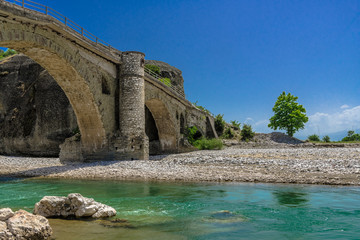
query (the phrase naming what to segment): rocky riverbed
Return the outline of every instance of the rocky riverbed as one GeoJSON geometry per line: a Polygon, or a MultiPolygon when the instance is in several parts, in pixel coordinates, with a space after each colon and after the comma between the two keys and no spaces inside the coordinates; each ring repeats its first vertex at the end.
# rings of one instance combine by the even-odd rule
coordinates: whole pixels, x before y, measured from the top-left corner
{"type": "Polygon", "coordinates": [[[58,158],[35,158],[0,156],[0,176],[30,177],[68,178],[79,179],[140,180],[175,181],[225,181],[248,182],[295,183],[349,185],[360,185],[360,148],[282,148],[248,149],[231,147],[223,150],[213,151],[197,151],[189,153],[155,156],[146,161],[139,160],[129,161],[107,161],[66,165],[61,164],[58,158]]]}

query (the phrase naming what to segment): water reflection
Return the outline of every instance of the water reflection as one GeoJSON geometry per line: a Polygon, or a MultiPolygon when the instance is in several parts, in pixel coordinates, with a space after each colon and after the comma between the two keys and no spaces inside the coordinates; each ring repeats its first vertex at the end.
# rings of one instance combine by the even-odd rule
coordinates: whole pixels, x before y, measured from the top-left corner
{"type": "Polygon", "coordinates": [[[296,207],[305,206],[308,201],[308,193],[289,191],[275,191],[277,192],[273,192],[274,197],[275,197],[280,205],[282,205],[290,207],[296,207]]]}

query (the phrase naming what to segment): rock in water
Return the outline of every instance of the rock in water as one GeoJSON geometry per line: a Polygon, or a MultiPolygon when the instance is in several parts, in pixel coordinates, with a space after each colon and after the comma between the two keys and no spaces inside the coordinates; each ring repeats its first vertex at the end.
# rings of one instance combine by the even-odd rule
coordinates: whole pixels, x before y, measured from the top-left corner
{"type": "Polygon", "coordinates": [[[67,212],[71,212],[70,211],[65,203],[66,197],[50,196],[46,196],[42,198],[40,202],[36,203],[35,206],[33,213],[37,215],[40,215],[46,217],[59,217],[63,216],[66,217],[68,216],[64,214],[67,212]]]}
{"type": "Polygon", "coordinates": [[[47,196],[43,197],[39,202],[35,204],[34,214],[40,215],[46,217],[61,217],[65,218],[70,216],[74,216],[78,218],[85,217],[100,218],[104,218],[111,217],[116,215],[116,210],[113,208],[104,204],[95,201],[91,198],[87,198],[78,193],[70,193],[67,197],[47,196]]]}
{"type": "MultiPolygon", "coordinates": [[[[0,239],[26,239],[35,240],[48,239],[53,233],[48,221],[45,217],[41,216],[34,215],[24,210],[20,210],[12,214],[6,221],[0,221],[0,239]]],[[[0,212],[9,212],[9,209],[1,209],[0,212]]]]}
{"type": "Polygon", "coordinates": [[[242,222],[246,221],[246,218],[244,216],[237,214],[231,212],[227,210],[221,210],[223,211],[219,211],[212,214],[211,215],[209,218],[203,220],[210,222],[219,223],[233,223],[242,222]]]}

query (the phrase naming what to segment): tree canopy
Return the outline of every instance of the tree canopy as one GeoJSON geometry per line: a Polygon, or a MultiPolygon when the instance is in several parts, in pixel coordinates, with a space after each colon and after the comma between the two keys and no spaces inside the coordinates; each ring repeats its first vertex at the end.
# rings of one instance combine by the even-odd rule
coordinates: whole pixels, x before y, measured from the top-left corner
{"type": "Polygon", "coordinates": [[[278,98],[273,108],[274,116],[270,118],[270,122],[267,126],[275,130],[279,129],[286,130],[286,132],[289,136],[293,136],[294,133],[300,129],[303,129],[305,124],[309,120],[305,113],[307,112],[304,107],[296,102],[298,98],[294,96],[289,93],[287,95],[284,91],[278,98]]]}

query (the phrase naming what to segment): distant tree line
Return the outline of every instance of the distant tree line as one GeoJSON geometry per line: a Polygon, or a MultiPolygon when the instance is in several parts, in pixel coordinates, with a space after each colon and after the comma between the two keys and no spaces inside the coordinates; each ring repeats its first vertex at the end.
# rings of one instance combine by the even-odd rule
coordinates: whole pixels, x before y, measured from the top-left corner
{"type": "MultiPolygon", "coordinates": [[[[360,134],[356,133],[352,130],[350,130],[344,138],[342,138],[341,142],[356,142],[360,141],[360,134]]],[[[315,142],[319,142],[321,141],[319,136],[315,134],[308,136],[308,140],[311,141],[315,142]]],[[[330,139],[330,137],[326,135],[322,139],[323,142],[331,142],[330,139]]]]}

